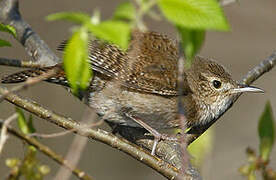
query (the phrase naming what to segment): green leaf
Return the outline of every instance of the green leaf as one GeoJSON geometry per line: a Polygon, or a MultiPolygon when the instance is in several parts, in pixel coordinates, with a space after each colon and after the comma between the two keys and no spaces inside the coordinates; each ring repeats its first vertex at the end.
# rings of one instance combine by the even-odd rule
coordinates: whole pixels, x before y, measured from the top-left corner
{"type": "Polygon", "coordinates": [[[119,4],[115,10],[113,17],[114,19],[119,20],[130,20],[130,21],[135,19],[135,8],[131,2],[124,2],[120,4],[119,4]]]}
{"type": "Polygon", "coordinates": [[[30,115],[27,123],[30,133],[35,133],[36,130],[35,129],[33,125],[33,119],[32,115],[30,115]]]}
{"type": "Polygon", "coordinates": [[[188,28],[202,30],[220,30],[224,31],[229,30],[229,26],[221,8],[219,4],[216,0],[159,0],[158,3],[159,7],[167,19],[178,26],[182,26],[188,28]]]}
{"type": "Polygon", "coordinates": [[[188,67],[190,66],[195,55],[197,54],[201,47],[204,41],[205,37],[205,31],[201,30],[193,30],[181,27],[177,27],[179,33],[181,37],[183,50],[186,60],[185,62],[188,67]]]}
{"type": "Polygon", "coordinates": [[[10,48],[11,45],[8,41],[1,39],[0,40],[0,47],[9,46],[10,48]]]}
{"type": "Polygon", "coordinates": [[[46,18],[46,20],[51,21],[61,20],[65,20],[79,24],[83,24],[88,23],[91,21],[91,17],[84,13],[74,12],[59,12],[61,13],[57,13],[49,15],[46,18]]]}
{"type": "Polygon", "coordinates": [[[118,45],[119,46],[124,50],[126,50],[128,46],[129,39],[130,33],[130,25],[122,21],[108,20],[109,21],[104,21],[97,25],[91,24],[91,23],[86,26],[88,27],[90,32],[96,37],[107,41],[118,45]]]}
{"type": "Polygon", "coordinates": [[[24,134],[28,134],[33,133],[35,132],[35,128],[34,128],[32,120],[32,118],[31,114],[28,120],[28,122],[26,119],[22,110],[23,109],[17,108],[16,107],[16,111],[18,115],[17,122],[20,129],[24,134]]]}
{"type": "Polygon", "coordinates": [[[188,151],[191,155],[193,158],[191,159],[191,163],[198,168],[202,167],[202,166],[207,155],[209,155],[213,148],[213,144],[214,136],[215,133],[213,128],[206,130],[198,139],[197,139],[191,144],[188,147],[188,151]]]}
{"type": "Polygon", "coordinates": [[[21,131],[22,132],[25,134],[29,134],[30,132],[27,121],[22,110],[22,109],[16,107],[16,111],[18,116],[17,121],[17,125],[18,123],[19,128],[21,131]]]}
{"type": "Polygon", "coordinates": [[[0,23],[0,31],[4,32],[8,32],[10,34],[14,37],[16,37],[16,32],[15,28],[9,25],[5,25],[0,23]]]}
{"type": "Polygon", "coordinates": [[[259,120],[258,129],[259,136],[260,140],[260,144],[259,148],[260,150],[260,154],[263,160],[266,161],[269,159],[269,156],[273,146],[274,140],[274,135],[275,137],[274,130],[274,126],[275,126],[273,117],[272,110],[271,106],[269,102],[267,102],[264,111],[261,116],[259,120]]]}
{"type": "Polygon", "coordinates": [[[75,31],[72,36],[65,48],[64,57],[64,67],[66,75],[67,78],[74,94],[77,95],[79,90],[83,90],[87,88],[89,84],[90,80],[92,76],[92,72],[88,60],[88,41],[89,39],[87,30],[84,26],[75,31]]]}

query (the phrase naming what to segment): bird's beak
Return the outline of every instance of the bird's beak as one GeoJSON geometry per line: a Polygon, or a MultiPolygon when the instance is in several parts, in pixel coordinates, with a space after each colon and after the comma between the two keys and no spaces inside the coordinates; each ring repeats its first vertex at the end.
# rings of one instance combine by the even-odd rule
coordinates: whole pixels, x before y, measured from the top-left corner
{"type": "Polygon", "coordinates": [[[233,90],[235,94],[236,93],[250,92],[259,93],[264,93],[264,90],[261,89],[253,86],[250,86],[242,84],[238,84],[238,88],[236,88],[233,90]]]}

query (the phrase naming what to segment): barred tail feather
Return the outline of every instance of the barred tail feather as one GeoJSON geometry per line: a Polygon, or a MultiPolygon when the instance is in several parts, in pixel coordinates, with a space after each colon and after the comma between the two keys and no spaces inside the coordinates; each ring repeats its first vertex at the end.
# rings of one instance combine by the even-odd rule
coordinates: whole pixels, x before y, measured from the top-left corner
{"type": "MultiPolygon", "coordinates": [[[[36,68],[23,71],[12,74],[2,78],[1,81],[3,83],[18,83],[26,81],[28,78],[35,77],[42,75],[44,73],[45,73],[50,70],[56,66],[52,66],[50,67],[36,68]]],[[[51,82],[58,83],[55,81],[66,81],[65,75],[63,71],[61,71],[54,77],[46,80],[51,82]]]]}
{"type": "Polygon", "coordinates": [[[44,73],[49,69],[47,68],[34,68],[36,69],[32,69],[19,72],[12,74],[2,78],[1,81],[3,83],[18,83],[26,81],[28,78],[32,77],[36,77],[44,73]]]}

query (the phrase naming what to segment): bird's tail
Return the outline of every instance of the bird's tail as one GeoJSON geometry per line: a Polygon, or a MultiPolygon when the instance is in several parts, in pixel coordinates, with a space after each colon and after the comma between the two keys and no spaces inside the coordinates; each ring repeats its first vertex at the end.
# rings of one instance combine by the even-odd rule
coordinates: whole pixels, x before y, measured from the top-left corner
{"type": "Polygon", "coordinates": [[[1,81],[3,83],[17,83],[26,81],[28,78],[35,77],[39,76],[44,73],[47,72],[48,69],[44,68],[34,68],[36,69],[32,69],[26,70],[9,75],[2,78],[1,81]]]}
{"type": "MultiPolygon", "coordinates": [[[[6,76],[1,79],[1,83],[18,83],[26,81],[28,78],[37,77],[48,72],[57,66],[53,66],[51,67],[35,68],[19,72],[6,76]]],[[[55,76],[45,80],[51,82],[53,83],[57,83],[60,84],[67,85],[68,83],[63,70],[60,70],[55,76]]]]}

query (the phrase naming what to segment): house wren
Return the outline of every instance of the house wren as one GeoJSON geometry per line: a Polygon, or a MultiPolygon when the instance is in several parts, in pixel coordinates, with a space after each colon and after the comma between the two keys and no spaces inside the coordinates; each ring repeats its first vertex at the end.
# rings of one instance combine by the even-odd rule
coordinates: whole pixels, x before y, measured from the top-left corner
{"type": "MultiPolygon", "coordinates": [[[[176,43],[165,36],[152,32],[145,33],[134,31],[129,48],[125,53],[116,46],[97,40],[90,41],[90,51],[89,60],[94,71],[94,75],[92,80],[88,89],[89,94],[88,105],[95,109],[99,116],[103,117],[106,121],[121,125],[133,127],[141,127],[141,123],[137,123],[137,119],[139,119],[148,126],[156,130],[179,127],[177,103],[178,99],[177,82],[178,69],[177,69],[178,51],[176,47],[176,43]]],[[[255,87],[241,85],[237,84],[223,66],[212,60],[196,56],[191,67],[184,71],[184,95],[182,102],[185,109],[186,123],[187,127],[203,126],[216,118],[226,110],[229,106],[234,94],[245,92],[264,92],[260,89],[255,87]]],[[[2,83],[11,83],[24,81],[29,77],[35,77],[53,67],[47,67],[28,70],[11,75],[2,79],[2,83]]],[[[47,81],[69,86],[62,69],[56,76],[47,80],[47,81]]],[[[63,50],[66,43],[59,45],[59,50],[63,50]]]]}

